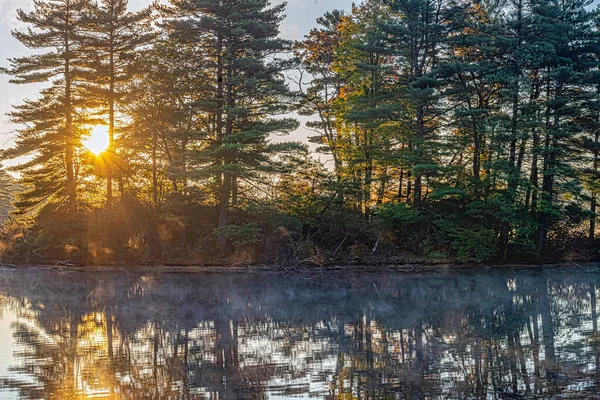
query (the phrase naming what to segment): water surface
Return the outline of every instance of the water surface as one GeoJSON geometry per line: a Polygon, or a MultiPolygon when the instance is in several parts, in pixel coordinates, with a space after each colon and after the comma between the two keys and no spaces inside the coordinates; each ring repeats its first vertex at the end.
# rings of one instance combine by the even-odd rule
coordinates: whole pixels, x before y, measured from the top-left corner
{"type": "Polygon", "coordinates": [[[600,398],[600,335],[598,331],[597,298],[600,285],[600,269],[576,268],[542,271],[482,271],[473,273],[329,275],[287,277],[271,275],[183,275],[58,273],[38,270],[0,271],[0,399],[78,399],[97,398],[132,399],[426,399],[600,398]]]}

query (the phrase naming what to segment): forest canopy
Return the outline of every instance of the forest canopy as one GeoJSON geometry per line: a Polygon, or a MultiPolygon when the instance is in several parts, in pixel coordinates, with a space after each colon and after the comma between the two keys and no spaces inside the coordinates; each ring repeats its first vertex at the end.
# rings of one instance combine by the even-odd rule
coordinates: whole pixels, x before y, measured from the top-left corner
{"type": "Polygon", "coordinates": [[[38,0],[32,12],[18,11],[17,17],[26,26],[12,33],[32,54],[8,60],[0,71],[10,76],[12,84],[44,84],[37,97],[15,105],[9,116],[18,129],[13,146],[0,152],[9,172],[18,182],[12,183],[5,174],[3,185],[18,193],[3,231],[2,262],[145,263],[182,264],[272,262],[282,265],[324,265],[330,263],[393,263],[413,261],[485,262],[595,259],[600,248],[596,233],[600,169],[600,14],[590,0],[367,0],[349,10],[333,10],[320,17],[303,40],[294,42],[280,37],[286,4],[273,5],[267,0],[172,0],[132,13],[125,0],[38,0]],[[310,119],[303,128],[311,132],[309,144],[271,139],[299,129],[298,115],[310,119]]]}

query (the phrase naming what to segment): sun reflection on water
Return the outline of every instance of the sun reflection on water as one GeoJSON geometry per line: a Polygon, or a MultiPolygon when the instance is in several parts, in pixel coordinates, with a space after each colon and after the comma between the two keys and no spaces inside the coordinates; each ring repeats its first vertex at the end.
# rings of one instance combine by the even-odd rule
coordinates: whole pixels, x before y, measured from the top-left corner
{"type": "Polygon", "coordinates": [[[27,280],[11,280],[0,273],[0,348],[11,355],[0,354],[0,397],[71,399],[207,398],[212,399],[320,398],[335,399],[392,398],[409,399],[422,394],[432,399],[467,398],[476,392],[483,398],[505,394],[569,395],[575,392],[595,393],[600,389],[592,378],[600,369],[596,297],[600,280],[571,282],[515,277],[487,281],[481,277],[468,291],[462,282],[425,281],[418,277],[388,281],[342,282],[330,287],[328,293],[315,283],[276,281],[268,283],[233,281],[225,277],[201,278],[95,277],[74,280],[70,277],[27,276],[27,280]]]}

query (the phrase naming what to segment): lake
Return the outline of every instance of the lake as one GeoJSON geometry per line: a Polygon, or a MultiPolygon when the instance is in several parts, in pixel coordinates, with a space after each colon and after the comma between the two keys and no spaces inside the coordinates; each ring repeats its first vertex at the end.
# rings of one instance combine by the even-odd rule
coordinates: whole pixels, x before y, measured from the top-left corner
{"type": "Polygon", "coordinates": [[[494,270],[417,274],[350,274],[338,273],[302,276],[260,275],[211,275],[111,273],[61,273],[44,270],[0,270],[0,399],[76,399],[99,398],[132,399],[424,399],[600,398],[600,337],[597,312],[600,283],[600,269],[576,266],[566,269],[505,271],[494,270]]]}

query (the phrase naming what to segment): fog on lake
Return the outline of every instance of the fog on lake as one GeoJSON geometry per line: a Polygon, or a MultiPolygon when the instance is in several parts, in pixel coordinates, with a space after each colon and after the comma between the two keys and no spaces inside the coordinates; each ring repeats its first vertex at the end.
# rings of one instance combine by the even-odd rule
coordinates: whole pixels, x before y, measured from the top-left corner
{"type": "Polygon", "coordinates": [[[600,269],[575,267],[567,269],[514,271],[483,270],[474,273],[404,274],[325,274],[308,276],[74,273],[62,273],[40,270],[0,270],[0,399],[76,399],[99,398],[126,399],[288,399],[305,398],[334,399],[429,399],[600,398],[600,335],[598,331],[597,298],[600,285],[600,269]]]}

